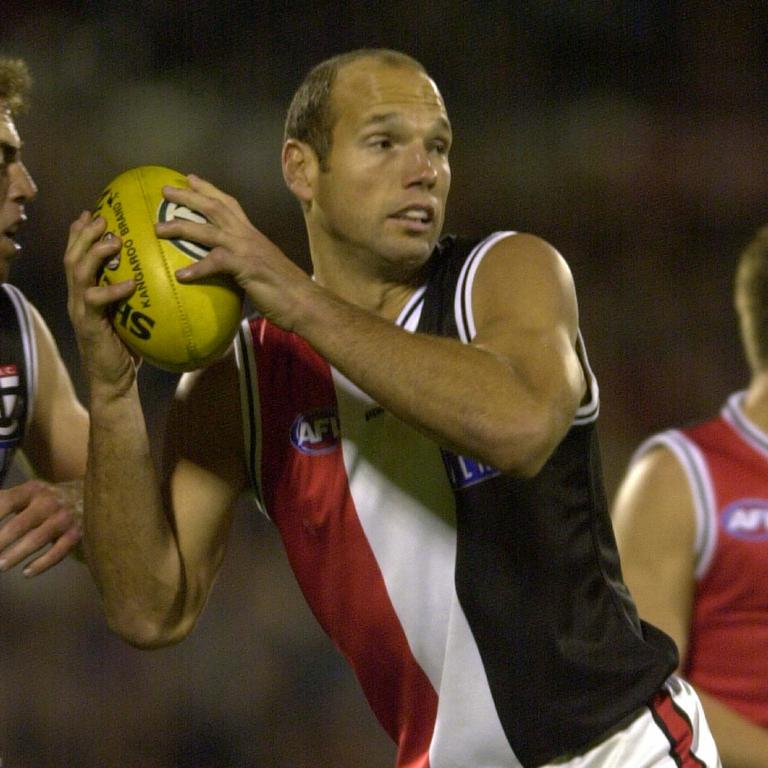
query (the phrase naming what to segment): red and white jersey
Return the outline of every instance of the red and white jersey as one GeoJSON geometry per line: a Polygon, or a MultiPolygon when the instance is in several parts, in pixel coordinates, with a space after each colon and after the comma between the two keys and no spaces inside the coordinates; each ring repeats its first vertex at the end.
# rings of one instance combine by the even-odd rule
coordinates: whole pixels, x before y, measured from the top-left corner
{"type": "Polygon", "coordinates": [[[695,508],[696,542],[695,591],[688,652],[683,668],[685,676],[694,684],[758,724],[768,728],[768,555],[768,436],[749,421],[741,408],[745,392],[737,392],[729,398],[718,417],[681,430],[671,430],[652,437],[638,449],[638,455],[661,443],[672,451],[686,472],[695,508]]]}
{"type": "MultiPolygon", "coordinates": [[[[688,694],[674,686],[674,703],[661,691],[678,660],[672,641],[640,620],[622,580],[601,480],[597,436],[598,392],[580,337],[577,346],[590,389],[568,433],[536,478],[515,478],[467,457],[452,454],[392,415],[318,355],[304,340],[258,317],[244,322],[237,344],[247,455],[253,486],[263,508],[280,532],[290,564],[313,613],[353,668],[375,715],[398,746],[397,768],[514,768],[540,766],[566,754],[578,755],[610,732],[598,751],[557,765],[596,768],[610,760],[629,768],[628,754],[645,766],[665,765],[673,752],[679,765],[717,765],[693,760],[697,719],[673,714],[688,694]],[[665,713],[678,719],[664,731],[665,713]]],[[[482,257],[507,233],[497,233],[480,242],[445,238],[435,251],[427,284],[415,292],[395,323],[404,330],[453,337],[466,344],[473,338],[472,285],[482,257]]]]}

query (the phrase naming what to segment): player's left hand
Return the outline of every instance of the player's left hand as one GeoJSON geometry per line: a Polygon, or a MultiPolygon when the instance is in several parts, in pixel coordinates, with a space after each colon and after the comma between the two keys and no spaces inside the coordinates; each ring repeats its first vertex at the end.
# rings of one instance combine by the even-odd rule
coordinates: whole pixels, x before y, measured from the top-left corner
{"type": "Polygon", "coordinates": [[[25,576],[34,576],[46,571],[58,563],[77,546],[82,537],[82,491],[80,482],[53,484],[35,479],[10,488],[0,490],[0,572],[4,572],[32,557],[23,570],[25,576]]]}

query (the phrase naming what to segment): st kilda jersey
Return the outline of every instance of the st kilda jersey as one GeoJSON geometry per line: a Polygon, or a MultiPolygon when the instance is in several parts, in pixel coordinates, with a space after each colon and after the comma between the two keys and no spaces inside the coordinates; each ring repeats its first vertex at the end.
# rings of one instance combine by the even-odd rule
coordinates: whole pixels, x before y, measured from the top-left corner
{"type": "Polygon", "coordinates": [[[9,284],[2,283],[0,287],[0,484],[2,484],[14,454],[22,439],[31,416],[35,392],[37,363],[34,330],[28,302],[19,290],[9,284]]]}
{"type": "MultiPolygon", "coordinates": [[[[237,344],[247,450],[254,489],[264,510],[279,530],[294,573],[315,616],[354,669],[372,709],[398,747],[397,767],[536,766],[589,745],[650,700],[677,665],[676,647],[666,635],[640,621],[623,581],[603,490],[596,430],[599,392],[580,337],[578,344],[589,392],[566,436],[539,474],[530,480],[508,476],[471,458],[450,453],[386,411],[317,354],[304,340],[257,317],[244,322],[237,344]]],[[[483,257],[496,242],[515,233],[499,232],[479,242],[447,237],[437,246],[427,283],[414,293],[396,323],[407,331],[452,337],[469,344],[475,333],[471,299],[474,276],[483,257]]]]}

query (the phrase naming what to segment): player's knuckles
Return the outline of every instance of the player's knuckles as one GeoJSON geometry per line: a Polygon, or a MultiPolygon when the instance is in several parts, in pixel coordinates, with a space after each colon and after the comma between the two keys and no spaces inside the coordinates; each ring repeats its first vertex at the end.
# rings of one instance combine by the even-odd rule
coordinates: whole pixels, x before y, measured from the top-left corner
{"type": "Polygon", "coordinates": [[[62,557],[79,544],[82,539],[83,533],[81,529],[73,527],[63,533],[57,540],[54,545],[57,553],[61,553],[62,557]]]}
{"type": "Polygon", "coordinates": [[[49,516],[48,521],[49,526],[56,532],[60,534],[70,531],[78,531],[80,530],[73,512],[69,506],[61,506],[57,511],[49,516]]]}
{"type": "Polygon", "coordinates": [[[59,538],[60,532],[52,519],[50,519],[27,533],[19,542],[19,549],[25,552],[25,555],[34,552],[59,538]]]}

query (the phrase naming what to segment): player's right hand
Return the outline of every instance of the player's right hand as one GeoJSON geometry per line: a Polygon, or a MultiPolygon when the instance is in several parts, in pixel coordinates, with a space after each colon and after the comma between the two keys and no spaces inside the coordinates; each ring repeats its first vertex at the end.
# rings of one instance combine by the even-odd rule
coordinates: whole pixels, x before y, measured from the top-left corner
{"type": "Polygon", "coordinates": [[[135,281],[130,280],[108,285],[98,285],[98,276],[105,262],[117,255],[122,247],[120,238],[111,233],[105,233],[106,223],[102,217],[94,217],[85,210],[70,227],[64,263],[68,287],[68,312],[75,332],[82,361],[92,388],[101,383],[111,386],[130,386],[135,379],[137,361],[115,332],[110,317],[110,307],[117,301],[128,297],[135,291],[135,281]]]}

